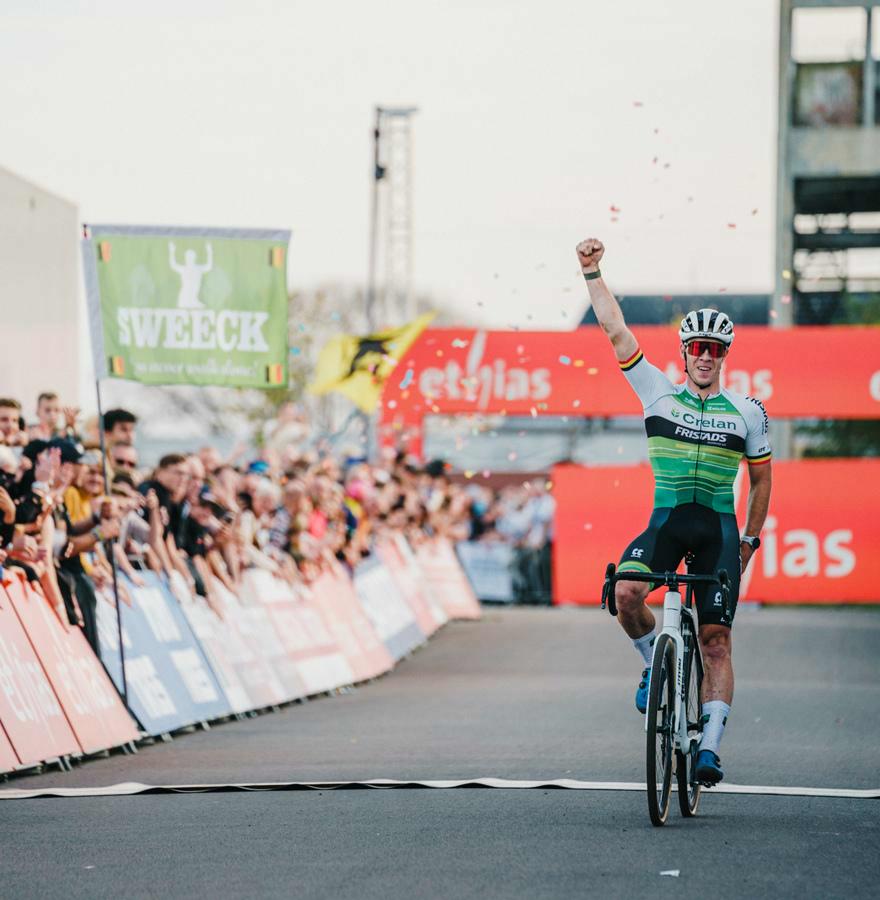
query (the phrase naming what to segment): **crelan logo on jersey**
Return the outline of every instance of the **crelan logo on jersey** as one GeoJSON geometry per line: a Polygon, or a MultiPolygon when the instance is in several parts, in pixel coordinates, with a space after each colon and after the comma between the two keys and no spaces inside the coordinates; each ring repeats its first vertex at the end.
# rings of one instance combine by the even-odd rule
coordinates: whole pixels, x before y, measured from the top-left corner
{"type": "Polygon", "coordinates": [[[419,376],[418,385],[420,392],[427,398],[463,399],[476,405],[478,409],[487,409],[491,400],[513,401],[528,400],[539,402],[549,397],[552,391],[550,370],[546,368],[528,369],[517,367],[508,367],[505,359],[496,359],[491,363],[483,364],[487,335],[486,331],[477,331],[473,338],[464,369],[454,360],[450,360],[444,368],[424,368],[419,376]]]}
{"type": "Polygon", "coordinates": [[[682,419],[686,424],[703,429],[728,430],[736,430],[736,423],[730,419],[717,419],[713,416],[707,417],[703,417],[697,416],[689,412],[683,412],[682,419]]]}
{"type": "Polygon", "coordinates": [[[213,350],[264,353],[270,351],[263,330],[270,313],[261,311],[217,310],[208,308],[201,298],[203,277],[214,268],[213,251],[210,241],[205,243],[205,260],[200,264],[195,250],[186,250],[180,263],[174,242],[168,242],[169,268],[180,278],[180,285],[175,308],[141,307],[118,307],[117,312],[118,338],[120,345],[142,349],[213,350]]]}

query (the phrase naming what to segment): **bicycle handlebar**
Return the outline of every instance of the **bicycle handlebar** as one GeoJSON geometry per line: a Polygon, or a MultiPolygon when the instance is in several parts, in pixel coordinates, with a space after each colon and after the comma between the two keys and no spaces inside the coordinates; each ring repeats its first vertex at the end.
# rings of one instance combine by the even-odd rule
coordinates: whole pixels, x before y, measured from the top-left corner
{"type": "Polygon", "coordinates": [[[601,608],[608,608],[612,617],[617,615],[614,587],[618,581],[634,581],[659,585],[663,584],[671,588],[677,587],[679,583],[690,584],[707,584],[720,583],[725,614],[729,620],[729,577],[725,569],[718,570],[717,576],[712,575],[682,574],[675,572],[663,572],[665,573],[629,571],[618,572],[614,563],[609,563],[606,568],[605,579],[603,586],[601,608]]]}

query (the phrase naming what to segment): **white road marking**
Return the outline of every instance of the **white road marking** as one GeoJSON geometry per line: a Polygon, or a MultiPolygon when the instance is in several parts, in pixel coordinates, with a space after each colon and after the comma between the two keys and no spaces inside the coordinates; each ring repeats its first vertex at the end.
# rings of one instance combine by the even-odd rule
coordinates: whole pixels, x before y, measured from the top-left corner
{"type": "MultiPolygon", "coordinates": [[[[50,787],[30,790],[8,789],[0,790],[0,800],[16,800],[52,797],[56,798],[79,797],[124,796],[163,793],[207,793],[229,791],[327,790],[367,788],[380,789],[413,788],[445,789],[474,788],[511,789],[518,790],[543,788],[588,791],[646,791],[645,783],[581,781],[572,779],[528,781],[493,778],[477,778],[460,780],[409,780],[377,779],[361,781],[329,781],[164,785],[150,785],[134,782],[127,782],[101,787],[84,787],[76,788],[50,787]]],[[[716,794],[735,794],[864,799],[880,799],[880,789],[858,789],[722,784],[712,788],[710,792],[716,794]]]]}

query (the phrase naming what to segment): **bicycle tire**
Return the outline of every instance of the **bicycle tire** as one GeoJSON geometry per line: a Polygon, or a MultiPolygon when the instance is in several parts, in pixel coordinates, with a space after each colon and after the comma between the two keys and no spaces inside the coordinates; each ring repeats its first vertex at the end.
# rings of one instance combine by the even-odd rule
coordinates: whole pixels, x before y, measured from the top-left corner
{"type": "Polygon", "coordinates": [[[669,812],[672,776],[672,767],[674,735],[674,692],[675,646],[669,634],[660,634],[656,640],[653,658],[647,712],[647,731],[646,764],[648,807],[652,824],[658,826],[665,824],[669,812]]]}
{"type": "MultiPolygon", "coordinates": [[[[683,712],[686,718],[689,735],[696,735],[701,729],[702,710],[701,691],[703,676],[702,660],[696,643],[697,639],[690,627],[683,631],[685,650],[683,670],[684,685],[683,712]]],[[[699,806],[702,786],[695,780],[694,773],[698,744],[695,740],[687,754],[676,750],[676,769],[678,800],[681,815],[686,818],[695,816],[699,806]]]]}

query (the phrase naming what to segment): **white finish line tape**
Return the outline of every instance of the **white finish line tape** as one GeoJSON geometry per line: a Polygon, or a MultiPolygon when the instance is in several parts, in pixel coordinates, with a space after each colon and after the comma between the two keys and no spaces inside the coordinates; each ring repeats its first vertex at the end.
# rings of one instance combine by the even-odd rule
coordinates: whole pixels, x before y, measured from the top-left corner
{"type": "MultiPolygon", "coordinates": [[[[379,789],[450,789],[473,788],[506,789],[556,789],[590,791],[646,791],[645,783],[621,782],[601,782],[561,779],[542,781],[527,781],[492,778],[478,778],[465,780],[440,780],[408,781],[385,779],[354,781],[269,782],[264,783],[166,785],[148,785],[132,781],[103,787],[77,788],[50,787],[33,790],[0,789],[0,800],[15,800],[45,798],[72,798],[169,794],[268,791],[379,789]]],[[[880,799],[880,789],[844,789],[776,786],[759,786],[729,784],[712,787],[711,792],[715,794],[735,794],[862,799],[880,799]]]]}

